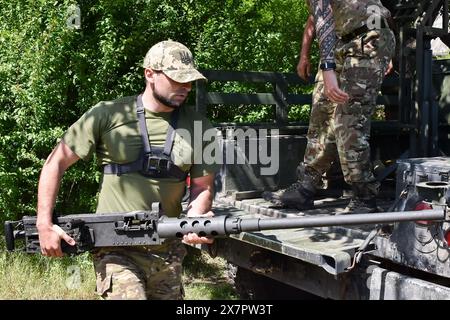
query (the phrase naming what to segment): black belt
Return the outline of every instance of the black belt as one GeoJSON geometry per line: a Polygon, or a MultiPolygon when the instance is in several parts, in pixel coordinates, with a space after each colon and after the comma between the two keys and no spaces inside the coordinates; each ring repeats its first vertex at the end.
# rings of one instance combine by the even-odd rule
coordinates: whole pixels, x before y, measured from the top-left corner
{"type": "MultiPolygon", "coordinates": [[[[347,34],[341,37],[341,40],[346,43],[347,43],[361,35],[375,29],[369,29],[367,25],[364,25],[347,34]]],[[[383,18],[380,21],[380,28],[378,29],[382,29],[389,28],[389,25],[387,21],[383,18]]]]}

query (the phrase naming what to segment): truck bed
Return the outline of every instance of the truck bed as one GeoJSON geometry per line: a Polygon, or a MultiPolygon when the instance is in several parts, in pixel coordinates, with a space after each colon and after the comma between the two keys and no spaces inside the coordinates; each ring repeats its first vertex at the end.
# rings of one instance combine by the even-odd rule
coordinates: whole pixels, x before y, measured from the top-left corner
{"type": "MultiPolygon", "coordinates": [[[[375,225],[360,225],[358,226],[302,228],[283,230],[271,230],[255,232],[246,232],[229,236],[234,239],[267,249],[319,266],[332,275],[339,275],[352,265],[355,252],[373,229],[375,225]]],[[[311,210],[300,211],[291,209],[276,208],[270,203],[261,198],[256,198],[237,200],[235,196],[217,197],[214,206],[215,215],[228,214],[242,218],[272,218],[331,215],[343,210],[349,201],[349,197],[324,197],[315,201],[315,208],[311,210]]],[[[385,200],[378,203],[386,211],[393,201],[385,200]]]]}

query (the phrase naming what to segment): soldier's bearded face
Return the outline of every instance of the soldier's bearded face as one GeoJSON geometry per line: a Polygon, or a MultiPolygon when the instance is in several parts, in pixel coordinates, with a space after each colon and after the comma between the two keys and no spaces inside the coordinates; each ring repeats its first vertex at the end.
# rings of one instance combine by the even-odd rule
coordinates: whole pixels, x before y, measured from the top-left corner
{"type": "Polygon", "coordinates": [[[175,109],[179,107],[185,102],[186,98],[185,98],[181,101],[173,99],[172,99],[169,97],[167,97],[159,93],[155,90],[153,90],[153,97],[159,102],[168,107],[175,109]]]}
{"type": "Polygon", "coordinates": [[[166,106],[174,109],[180,107],[186,100],[189,93],[191,89],[191,83],[179,83],[172,80],[162,73],[159,73],[156,77],[155,81],[152,85],[152,89],[153,97],[158,101],[166,106]]]}

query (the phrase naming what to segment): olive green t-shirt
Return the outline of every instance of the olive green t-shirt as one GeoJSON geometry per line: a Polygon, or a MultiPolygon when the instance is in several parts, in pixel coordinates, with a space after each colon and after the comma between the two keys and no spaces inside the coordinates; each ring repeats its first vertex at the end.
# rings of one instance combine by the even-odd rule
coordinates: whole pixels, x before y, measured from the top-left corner
{"type": "MultiPolygon", "coordinates": [[[[136,160],[143,148],[136,112],[136,95],[105,102],[100,102],[89,110],[67,130],[62,139],[67,146],[82,159],[87,161],[96,153],[99,164],[117,163],[122,164],[131,162],[136,160]]],[[[100,190],[97,209],[97,213],[124,212],[138,210],[150,210],[152,202],[161,201],[165,214],[176,217],[181,211],[181,201],[185,188],[185,182],[173,178],[155,179],[146,177],[137,172],[132,172],[118,176],[114,174],[103,174],[100,183],[100,190]]],[[[216,173],[219,168],[216,163],[208,164],[203,161],[203,151],[205,147],[214,149],[218,141],[210,133],[208,141],[203,135],[207,129],[211,133],[216,133],[210,122],[191,107],[183,105],[180,109],[172,153],[172,161],[184,171],[189,172],[191,179],[216,173]]],[[[145,109],[145,115],[151,146],[164,146],[171,115],[171,112],[155,113],[145,109]]]]}

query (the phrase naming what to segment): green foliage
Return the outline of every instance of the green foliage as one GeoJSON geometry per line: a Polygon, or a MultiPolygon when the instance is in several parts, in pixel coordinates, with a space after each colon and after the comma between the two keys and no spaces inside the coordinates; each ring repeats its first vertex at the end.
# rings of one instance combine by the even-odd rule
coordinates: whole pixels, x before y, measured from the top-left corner
{"type": "MultiPolygon", "coordinates": [[[[204,22],[202,32],[196,47],[196,53],[199,64],[204,69],[240,71],[259,71],[294,72],[298,61],[299,44],[303,33],[303,25],[309,15],[304,1],[268,0],[225,1],[218,0],[209,2],[207,6],[209,10],[208,19],[204,22]]],[[[209,109],[209,117],[218,122],[248,122],[273,120],[275,116],[274,108],[269,106],[235,105],[237,106],[214,106],[209,109]]],[[[209,91],[228,92],[245,92],[249,93],[264,92],[273,92],[272,88],[263,84],[259,86],[234,83],[213,83],[209,85],[209,91]]]]}
{"type": "MultiPolygon", "coordinates": [[[[213,69],[293,72],[296,65],[300,39],[307,11],[303,1],[285,0],[211,0],[207,1],[181,0],[94,0],[60,0],[50,1],[0,0],[0,186],[0,209],[3,214],[1,219],[12,219],[35,212],[39,173],[46,158],[67,128],[96,102],[133,94],[142,90],[144,86],[141,65],[143,57],[150,46],[158,41],[169,38],[185,43],[193,50],[200,68],[213,69]],[[78,5],[81,11],[81,29],[68,28],[67,22],[71,13],[68,9],[72,5],[78,5]]],[[[79,161],[64,177],[57,202],[57,211],[65,214],[94,211],[99,178],[98,168],[94,162],[84,163],[79,161]]],[[[215,118],[243,121],[259,120],[274,117],[269,108],[256,109],[248,106],[216,111],[215,118]]],[[[231,85],[220,89],[234,91],[236,87],[231,85]]]]}
{"type": "Polygon", "coordinates": [[[299,120],[306,123],[308,122],[310,113],[310,105],[302,105],[304,106],[297,105],[293,105],[295,106],[291,106],[291,107],[288,114],[288,119],[292,121],[295,120],[299,120]]]}

